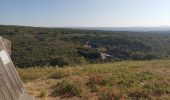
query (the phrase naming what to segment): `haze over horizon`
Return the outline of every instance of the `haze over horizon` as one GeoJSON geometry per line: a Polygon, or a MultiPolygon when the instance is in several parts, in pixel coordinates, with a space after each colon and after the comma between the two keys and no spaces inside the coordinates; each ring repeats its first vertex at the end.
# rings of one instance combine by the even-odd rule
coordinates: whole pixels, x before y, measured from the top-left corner
{"type": "Polygon", "coordinates": [[[169,10],[170,8],[169,3],[170,5],[170,0],[114,0],[60,0],[29,0],[25,1],[21,0],[2,0],[0,4],[0,24],[3,25],[18,25],[25,26],[58,27],[133,27],[138,26],[142,27],[165,26],[170,26],[170,15],[169,10]]]}

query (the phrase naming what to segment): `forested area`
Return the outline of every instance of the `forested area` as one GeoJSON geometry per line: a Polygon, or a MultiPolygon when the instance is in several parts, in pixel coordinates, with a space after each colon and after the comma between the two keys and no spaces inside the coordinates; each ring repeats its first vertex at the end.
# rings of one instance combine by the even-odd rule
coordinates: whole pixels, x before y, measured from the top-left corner
{"type": "Polygon", "coordinates": [[[100,63],[113,61],[128,60],[143,60],[160,59],[164,58],[168,59],[170,54],[170,32],[137,32],[115,31],[109,31],[87,30],[76,29],[56,28],[29,27],[15,26],[8,26],[0,25],[0,35],[8,39],[12,42],[12,58],[16,66],[21,67],[45,66],[61,66],[59,67],[68,66],[73,66],[78,64],[93,63],[100,63]],[[102,54],[106,55],[105,59],[102,59],[102,54]]]}

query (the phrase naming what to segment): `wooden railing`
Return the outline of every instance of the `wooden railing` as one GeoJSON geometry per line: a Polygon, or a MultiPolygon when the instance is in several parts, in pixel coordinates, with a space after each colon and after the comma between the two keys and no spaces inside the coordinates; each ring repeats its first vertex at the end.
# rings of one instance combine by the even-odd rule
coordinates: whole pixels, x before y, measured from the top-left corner
{"type": "Polygon", "coordinates": [[[0,37],[0,100],[34,100],[36,99],[32,97],[27,94],[27,92],[23,86],[22,82],[13,63],[10,57],[11,53],[11,42],[8,40],[4,38],[0,37]]]}

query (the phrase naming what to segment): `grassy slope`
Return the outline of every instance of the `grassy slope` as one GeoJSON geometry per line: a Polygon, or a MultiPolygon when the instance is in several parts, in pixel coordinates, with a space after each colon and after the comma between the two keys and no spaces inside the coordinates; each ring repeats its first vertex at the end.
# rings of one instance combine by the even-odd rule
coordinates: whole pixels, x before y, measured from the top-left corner
{"type": "Polygon", "coordinates": [[[18,69],[20,75],[22,79],[25,83],[25,87],[28,89],[29,93],[35,96],[41,100],[55,100],[61,98],[65,99],[69,97],[66,96],[72,96],[68,98],[75,100],[76,99],[99,99],[103,100],[107,99],[107,100],[119,98],[122,99],[157,99],[166,100],[170,99],[170,60],[156,60],[152,61],[127,61],[111,63],[104,64],[100,64],[84,65],[83,67],[53,68],[40,68],[22,69],[18,69]],[[65,85],[67,89],[64,89],[65,85]]]}

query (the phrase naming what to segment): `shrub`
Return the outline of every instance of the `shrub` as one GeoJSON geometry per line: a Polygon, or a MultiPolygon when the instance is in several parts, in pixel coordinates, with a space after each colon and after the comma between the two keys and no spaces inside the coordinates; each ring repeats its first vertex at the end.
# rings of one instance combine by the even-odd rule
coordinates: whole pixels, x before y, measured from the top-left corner
{"type": "Polygon", "coordinates": [[[136,75],[139,76],[141,81],[145,80],[149,80],[153,79],[155,75],[153,73],[149,72],[142,72],[136,75]]]}
{"type": "Polygon", "coordinates": [[[87,64],[86,63],[86,59],[83,57],[79,57],[77,60],[78,64],[83,65],[87,64]]]}
{"type": "Polygon", "coordinates": [[[70,64],[68,60],[69,59],[67,59],[64,57],[53,57],[51,58],[50,59],[50,65],[54,66],[58,65],[57,66],[61,67],[66,66],[70,64]]]}
{"type": "Polygon", "coordinates": [[[150,53],[139,52],[135,52],[131,54],[131,58],[134,60],[149,60],[158,58],[158,56],[154,53],[152,53],[148,52],[150,53]]]}
{"type": "Polygon", "coordinates": [[[155,84],[153,88],[154,94],[158,96],[168,93],[167,86],[160,84],[155,84]]]}
{"type": "MultiPolygon", "coordinates": [[[[109,92],[107,92],[99,94],[99,100],[114,100],[113,95],[113,94],[109,92]]],[[[118,100],[117,98],[116,100],[118,100]]]]}
{"type": "Polygon", "coordinates": [[[73,73],[69,70],[65,69],[59,69],[55,71],[50,75],[50,78],[59,79],[65,77],[66,77],[72,74],[73,73]]]}
{"type": "Polygon", "coordinates": [[[46,97],[47,95],[47,91],[43,90],[42,92],[41,90],[40,97],[46,97]]]}
{"type": "Polygon", "coordinates": [[[161,95],[170,93],[170,91],[169,91],[167,86],[163,84],[158,83],[160,84],[157,83],[152,84],[154,85],[148,84],[144,85],[143,87],[147,93],[148,91],[149,93],[157,96],[161,96],[161,95]]]}
{"type": "Polygon", "coordinates": [[[58,79],[63,78],[65,76],[62,72],[56,71],[54,72],[50,75],[51,78],[58,79]]]}
{"type": "Polygon", "coordinates": [[[81,93],[81,90],[79,86],[78,88],[78,85],[71,81],[64,81],[66,80],[63,81],[59,83],[58,82],[57,88],[55,92],[57,94],[62,95],[75,96],[81,93]]]}
{"type": "Polygon", "coordinates": [[[91,88],[93,92],[93,89],[98,90],[99,88],[99,86],[112,86],[113,85],[113,81],[111,77],[107,76],[108,77],[104,76],[106,77],[103,76],[93,75],[91,75],[88,80],[87,84],[90,88],[90,90],[91,88]]]}
{"type": "Polygon", "coordinates": [[[102,78],[96,75],[91,75],[93,76],[90,76],[88,81],[87,84],[98,84],[98,85],[102,84],[102,78]]]}
{"type": "Polygon", "coordinates": [[[133,100],[150,100],[150,98],[148,94],[142,91],[134,91],[129,93],[128,92],[128,97],[129,97],[133,100]]]}
{"type": "Polygon", "coordinates": [[[91,92],[98,92],[100,88],[100,85],[91,84],[90,86],[89,84],[89,88],[91,89],[91,92]]]}
{"type": "Polygon", "coordinates": [[[136,83],[131,79],[125,78],[126,79],[123,78],[119,78],[121,79],[117,79],[116,82],[118,86],[123,87],[134,87],[132,86],[136,83]]]}
{"type": "Polygon", "coordinates": [[[84,57],[90,59],[94,59],[92,60],[96,59],[100,59],[101,57],[100,52],[95,49],[89,48],[79,48],[78,50],[78,54],[79,54],[84,57]]]}
{"type": "Polygon", "coordinates": [[[104,90],[100,91],[99,96],[99,100],[124,100],[124,98],[125,98],[123,93],[122,93],[118,90],[116,89],[114,90],[110,88],[104,88],[104,90]]]}

